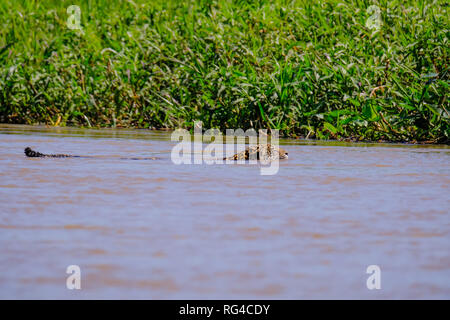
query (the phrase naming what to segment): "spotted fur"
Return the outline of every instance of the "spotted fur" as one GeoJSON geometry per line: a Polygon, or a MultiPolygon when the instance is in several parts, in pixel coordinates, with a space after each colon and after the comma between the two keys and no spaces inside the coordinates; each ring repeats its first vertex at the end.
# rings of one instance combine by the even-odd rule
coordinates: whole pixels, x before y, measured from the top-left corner
{"type": "Polygon", "coordinates": [[[271,161],[279,159],[288,159],[288,153],[283,149],[273,145],[269,144],[265,144],[263,145],[259,144],[252,146],[248,147],[243,151],[236,154],[230,157],[226,157],[222,160],[258,160],[271,161]]]}
{"type": "MultiPolygon", "coordinates": [[[[92,156],[83,156],[64,154],[45,154],[35,151],[28,147],[26,148],[25,148],[24,152],[27,157],[36,158],[88,158],[92,159],[98,157],[92,156]]],[[[118,159],[125,160],[156,160],[159,158],[153,157],[127,157],[125,158],[120,158],[118,159]]]]}

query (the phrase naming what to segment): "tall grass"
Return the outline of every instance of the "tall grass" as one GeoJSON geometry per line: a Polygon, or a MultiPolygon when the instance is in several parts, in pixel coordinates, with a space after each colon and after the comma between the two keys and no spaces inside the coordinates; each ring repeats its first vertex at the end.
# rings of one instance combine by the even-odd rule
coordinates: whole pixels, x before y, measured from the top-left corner
{"type": "Polygon", "coordinates": [[[449,91],[449,3],[445,1],[399,0],[361,1],[284,1],[206,0],[198,1],[88,0],[59,0],[35,1],[3,0],[0,4],[0,122],[59,125],[140,127],[161,128],[192,127],[194,121],[201,120],[205,127],[234,128],[264,128],[279,129],[284,136],[326,139],[450,142],[449,91]],[[67,28],[67,7],[74,4],[81,7],[81,23],[84,35],[67,28]],[[371,4],[380,7],[382,26],[378,31],[365,26],[371,14],[367,9],[371,4]]]}

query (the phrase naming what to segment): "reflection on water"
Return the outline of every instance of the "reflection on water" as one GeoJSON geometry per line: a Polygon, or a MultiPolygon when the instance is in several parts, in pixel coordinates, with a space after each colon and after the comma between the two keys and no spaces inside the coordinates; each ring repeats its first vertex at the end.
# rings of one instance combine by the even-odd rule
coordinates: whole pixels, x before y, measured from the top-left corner
{"type": "Polygon", "coordinates": [[[168,133],[142,130],[91,130],[0,125],[0,298],[265,298],[269,299],[334,298],[450,298],[450,223],[449,214],[450,148],[441,145],[433,147],[282,141],[289,153],[289,159],[281,162],[278,175],[261,177],[258,165],[174,165],[169,158],[173,143],[168,133]],[[99,154],[99,158],[49,159],[24,158],[23,150],[26,145],[46,153],[99,154]],[[79,264],[82,272],[82,290],[66,290],[66,267],[79,264]],[[373,263],[381,267],[381,290],[368,290],[366,268],[373,263]],[[119,158],[130,157],[159,157],[153,161],[130,161],[119,158]]]}

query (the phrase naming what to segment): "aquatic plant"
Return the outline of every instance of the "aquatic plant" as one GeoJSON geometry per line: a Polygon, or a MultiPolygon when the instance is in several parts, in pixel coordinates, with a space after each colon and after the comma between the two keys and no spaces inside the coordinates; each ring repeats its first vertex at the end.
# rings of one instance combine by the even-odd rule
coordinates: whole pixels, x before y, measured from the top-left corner
{"type": "Polygon", "coordinates": [[[209,0],[195,1],[91,0],[79,1],[82,32],[68,28],[68,8],[74,1],[49,0],[45,1],[3,0],[0,4],[0,122],[33,124],[159,128],[192,128],[195,120],[202,120],[205,127],[232,128],[278,128],[283,136],[325,139],[377,140],[444,143],[449,143],[449,33],[448,2],[415,0],[371,1],[282,1],[209,0]]]}

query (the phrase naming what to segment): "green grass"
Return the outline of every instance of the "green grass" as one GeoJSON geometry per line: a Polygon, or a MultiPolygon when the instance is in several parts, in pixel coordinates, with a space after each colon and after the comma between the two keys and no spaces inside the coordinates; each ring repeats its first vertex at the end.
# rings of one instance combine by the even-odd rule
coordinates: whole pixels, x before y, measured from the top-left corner
{"type": "Polygon", "coordinates": [[[193,121],[202,120],[205,128],[277,128],[283,136],[323,139],[346,139],[450,143],[449,92],[449,3],[445,1],[400,0],[386,1],[228,1],[224,0],[182,1],[167,0],[161,1],[126,0],[120,1],[2,0],[0,4],[0,122],[59,125],[159,128],[193,128],[193,121]],[[84,36],[67,28],[67,7],[73,4],[80,6],[84,36]],[[373,3],[381,9],[382,28],[375,32],[364,25],[371,14],[366,10],[373,3]]]}

